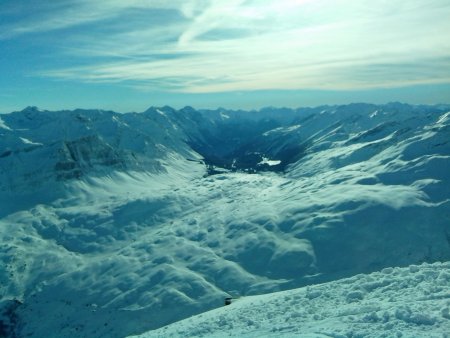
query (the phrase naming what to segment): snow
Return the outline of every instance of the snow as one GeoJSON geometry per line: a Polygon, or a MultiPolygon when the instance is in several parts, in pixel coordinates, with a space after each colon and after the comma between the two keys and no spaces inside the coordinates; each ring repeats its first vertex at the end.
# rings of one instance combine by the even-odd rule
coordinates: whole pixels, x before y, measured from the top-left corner
{"type": "Polygon", "coordinates": [[[294,126],[284,127],[279,127],[272,130],[270,130],[264,133],[263,136],[268,136],[275,133],[281,133],[286,134],[297,130],[302,127],[300,126],[302,125],[292,125],[294,126]]]}
{"type": "Polygon", "coordinates": [[[229,119],[230,117],[230,116],[223,112],[221,112],[220,115],[222,119],[229,119]]]}
{"type": "Polygon", "coordinates": [[[436,123],[436,125],[447,125],[450,119],[450,112],[446,112],[448,113],[443,114],[436,123]]]}
{"type": "Polygon", "coordinates": [[[441,263],[415,265],[405,268],[386,268],[379,272],[368,274],[362,274],[349,278],[276,293],[238,298],[233,301],[231,305],[207,312],[132,338],[173,337],[337,337],[447,337],[450,333],[450,263],[441,263]]]}
{"type": "MultiPolygon", "coordinates": [[[[448,263],[404,267],[425,262],[449,261],[450,159],[448,107],[440,108],[390,105],[377,107],[380,113],[370,118],[374,105],[352,105],[291,112],[294,120],[288,124],[284,118],[261,128],[258,120],[252,115],[253,122],[229,113],[230,118],[220,122],[190,109],[177,111],[168,107],[161,108],[165,117],[152,108],[141,114],[119,114],[101,111],[44,112],[32,109],[1,116],[11,130],[2,129],[0,162],[0,321],[9,323],[20,322],[14,333],[19,337],[123,337],[148,331],[215,308],[224,315],[239,307],[266,334],[266,322],[257,316],[273,315],[278,329],[272,335],[296,334],[297,322],[305,322],[305,335],[364,336],[365,325],[387,331],[390,324],[405,336],[420,336],[426,331],[443,338],[448,312],[448,263]],[[208,143],[218,134],[207,137],[219,128],[228,126],[219,123],[231,123],[226,136],[235,141],[244,154],[254,144],[266,150],[267,158],[289,161],[283,171],[249,173],[218,170],[216,175],[207,175],[204,156],[190,148],[194,141],[208,143]],[[278,310],[263,312],[262,303],[284,298],[274,291],[291,290],[293,299],[279,304],[278,310]],[[252,124],[260,129],[244,139],[240,127],[252,124]],[[222,308],[224,298],[230,294],[241,297],[229,307],[222,308]],[[292,310],[285,313],[277,314],[287,303],[292,310]],[[302,304],[310,305],[312,314],[304,313],[302,304]],[[401,303],[390,302],[388,297],[403,299],[401,303]],[[284,123],[282,129],[263,135],[284,123]],[[389,322],[383,323],[385,311],[389,314],[389,322]],[[326,299],[333,299],[332,307],[327,306],[326,299]],[[27,144],[23,139],[43,145],[27,144]]],[[[239,321],[229,333],[258,334],[250,323],[240,326],[239,321]]],[[[199,322],[197,326],[208,330],[205,335],[221,333],[213,327],[199,322]]]]}
{"type": "Polygon", "coordinates": [[[41,143],[36,143],[29,140],[25,138],[21,137],[19,137],[21,141],[25,144],[34,145],[44,145],[41,143]]]}
{"type": "Polygon", "coordinates": [[[263,157],[261,162],[258,164],[262,165],[266,164],[270,166],[274,166],[279,164],[282,162],[279,160],[270,160],[269,158],[263,157]]]}
{"type": "Polygon", "coordinates": [[[0,116],[0,128],[1,128],[11,131],[11,130],[5,123],[0,116]]]}
{"type": "Polygon", "coordinates": [[[378,112],[378,110],[374,111],[370,116],[370,118],[373,118],[377,116],[378,112]]]}

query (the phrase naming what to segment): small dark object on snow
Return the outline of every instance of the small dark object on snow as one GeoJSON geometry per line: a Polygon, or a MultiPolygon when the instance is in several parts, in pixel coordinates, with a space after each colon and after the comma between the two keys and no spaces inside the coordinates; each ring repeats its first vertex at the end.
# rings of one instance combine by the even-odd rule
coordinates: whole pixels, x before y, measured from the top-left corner
{"type": "Polygon", "coordinates": [[[232,297],[229,297],[225,298],[225,300],[224,305],[227,306],[225,305],[230,305],[232,302],[233,297],[232,299],[232,297]]]}

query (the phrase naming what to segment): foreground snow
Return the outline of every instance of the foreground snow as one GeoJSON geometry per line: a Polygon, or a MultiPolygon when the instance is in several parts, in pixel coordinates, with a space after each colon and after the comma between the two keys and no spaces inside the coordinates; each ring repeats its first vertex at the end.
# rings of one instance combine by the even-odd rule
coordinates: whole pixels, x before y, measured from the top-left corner
{"type": "Polygon", "coordinates": [[[318,285],[264,295],[247,297],[235,300],[231,305],[198,315],[133,338],[170,337],[317,337],[450,337],[450,262],[442,263],[415,265],[405,268],[386,268],[379,272],[368,274],[362,274],[349,278],[318,285]]]}

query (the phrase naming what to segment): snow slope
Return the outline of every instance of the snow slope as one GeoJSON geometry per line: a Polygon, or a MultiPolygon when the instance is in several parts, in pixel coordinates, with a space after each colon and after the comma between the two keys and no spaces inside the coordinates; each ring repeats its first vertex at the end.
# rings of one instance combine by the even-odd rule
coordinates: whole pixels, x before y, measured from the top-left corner
{"type": "Polygon", "coordinates": [[[246,297],[234,300],[231,305],[195,316],[133,338],[171,337],[206,337],[210,338],[229,337],[302,337],[306,338],[343,337],[427,337],[444,338],[450,336],[450,263],[441,263],[412,265],[407,268],[386,268],[381,271],[370,274],[360,274],[350,278],[271,294],[246,297]]]}
{"type": "MultiPolygon", "coordinates": [[[[0,178],[0,191],[21,191],[39,187],[49,182],[81,177],[85,175],[106,175],[112,170],[128,171],[132,170],[156,172],[164,171],[164,166],[159,162],[173,155],[188,157],[196,156],[183,140],[184,134],[172,121],[173,117],[156,113],[152,109],[140,114],[132,113],[124,115],[112,112],[95,110],[81,110],[56,112],[40,111],[35,107],[28,107],[22,111],[4,115],[0,131],[2,138],[0,152],[1,163],[0,178]]],[[[184,125],[188,128],[188,123],[183,120],[184,125]]]]}
{"type": "Polygon", "coordinates": [[[398,104],[380,106],[357,104],[353,105],[293,110],[265,110],[260,120],[255,112],[198,112],[189,107],[178,111],[168,107],[152,108],[143,113],[122,114],[100,111],[45,112],[32,108],[2,116],[0,139],[0,332],[19,337],[121,337],[145,332],[207,310],[222,306],[224,298],[231,293],[245,296],[285,290],[375,271],[388,267],[450,260],[450,107],[411,106],[398,104]],[[257,166],[263,159],[282,162],[282,166],[257,166]]]}

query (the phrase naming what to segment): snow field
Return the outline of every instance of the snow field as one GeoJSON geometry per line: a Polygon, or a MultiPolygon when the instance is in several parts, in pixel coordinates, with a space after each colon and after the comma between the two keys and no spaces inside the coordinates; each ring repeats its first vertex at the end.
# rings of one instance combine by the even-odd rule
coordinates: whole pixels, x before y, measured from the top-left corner
{"type": "Polygon", "coordinates": [[[40,338],[54,331],[56,337],[72,337],[80,333],[92,336],[119,337],[131,332],[143,332],[209,309],[220,307],[228,293],[243,295],[260,294],[333,279],[393,264],[404,265],[410,260],[421,260],[444,253],[447,243],[436,233],[423,228],[427,213],[435,215],[439,207],[422,202],[423,196],[413,187],[375,187],[359,190],[357,185],[350,188],[355,194],[350,196],[344,184],[324,184],[315,188],[315,182],[292,181],[274,174],[257,175],[227,174],[202,178],[201,172],[192,170],[158,176],[140,174],[117,174],[107,177],[74,182],[67,189],[68,194],[51,205],[41,205],[26,211],[10,215],[2,220],[5,242],[4,259],[13,261],[9,268],[14,278],[5,276],[8,298],[27,300],[20,313],[29,320],[22,331],[40,338]],[[395,192],[397,208],[408,213],[397,220],[397,209],[390,207],[387,189],[395,192]],[[44,326],[37,314],[44,314],[49,319],[44,326]],[[403,238],[408,238],[407,243],[398,244],[403,238]],[[372,231],[376,228],[379,236],[374,237],[372,231]],[[391,226],[394,219],[397,229],[391,226]]]}
{"type": "Polygon", "coordinates": [[[379,272],[368,274],[360,274],[349,278],[292,290],[237,299],[231,305],[201,314],[132,338],[175,337],[301,337],[305,338],[320,337],[427,337],[444,338],[450,336],[450,262],[429,264],[413,265],[406,268],[386,268],[379,272]]]}

